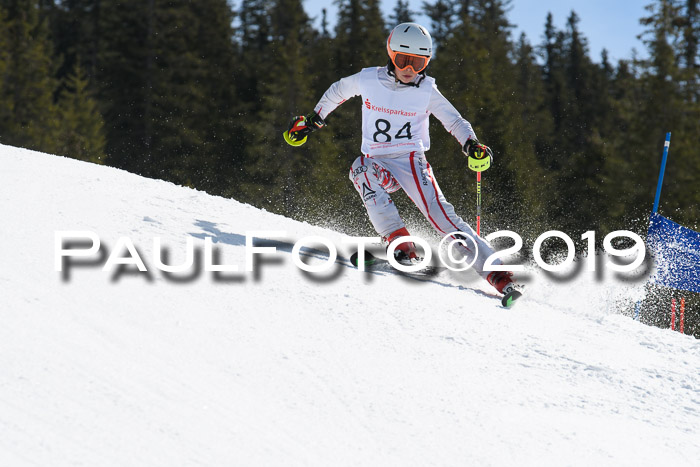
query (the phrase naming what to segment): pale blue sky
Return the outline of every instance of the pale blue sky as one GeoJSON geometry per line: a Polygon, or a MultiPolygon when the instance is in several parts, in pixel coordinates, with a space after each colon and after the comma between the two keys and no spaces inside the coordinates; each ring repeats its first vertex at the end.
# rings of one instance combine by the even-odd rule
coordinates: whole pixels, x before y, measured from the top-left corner
{"type": "MultiPolygon", "coordinates": [[[[630,59],[633,47],[640,56],[646,56],[646,50],[641,40],[636,37],[643,32],[643,28],[639,23],[639,19],[646,14],[644,7],[653,0],[514,0],[508,15],[510,22],[516,25],[513,31],[513,39],[517,39],[522,31],[526,34],[530,42],[535,45],[541,43],[547,13],[552,12],[555,26],[562,30],[571,11],[575,10],[580,18],[579,27],[588,41],[591,57],[595,62],[599,62],[602,49],[607,48],[612,63],[620,59],[630,59]]],[[[316,26],[320,27],[321,9],[327,7],[330,26],[335,24],[337,10],[332,1],[312,0],[304,0],[305,9],[309,15],[316,18],[316,26]]],[[[419,13],[415,18],[429,28],[430,20],[420,13],[423,0],[409,0],[412,10],[419,13]]],[[[396,0],[380,0],[386,21],[396,5],[396,0]]]]}

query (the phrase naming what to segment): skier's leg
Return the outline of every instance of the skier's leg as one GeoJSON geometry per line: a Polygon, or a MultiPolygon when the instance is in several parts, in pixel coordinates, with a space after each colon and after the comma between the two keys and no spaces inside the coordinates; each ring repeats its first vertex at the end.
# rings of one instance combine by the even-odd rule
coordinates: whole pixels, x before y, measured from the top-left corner
{"type": "MultiPolygon", "coordinates": [[[[459,231],[469,236],[464,243],[458,243],[458,250],[470,262],[474,260],[473,267],[475,271],[500,291],[508,284],[499,276],[483,270],[486,259],[495,252],[490,244],[476,234],[472,227],[456,214],[454,208],[445,198],[434,176],[431,168],[422,153],[411,153],[408,157],[408,170],[400,171],[393,167],[391,162],[387,165],[393,169],[392,173],[396,174],[399,182],[405,191],[437,231],[444,236],[459,231]]],[[[495,260],[493,264],[502,264],[501,260],[495,260]]],[[[459,239],[457,235],[452,235],[454,239],[459,239]]]]}
{"type": "Polygon", "coordinates": [[[349,177],[359,194],[367,211],[370,220],[376,231],[383,237],[387,237],[393,232],[406,227],[390,197],[390,193],[400,188],[389,171],[375,161],[360,155],[351,166],[349,177]]]}

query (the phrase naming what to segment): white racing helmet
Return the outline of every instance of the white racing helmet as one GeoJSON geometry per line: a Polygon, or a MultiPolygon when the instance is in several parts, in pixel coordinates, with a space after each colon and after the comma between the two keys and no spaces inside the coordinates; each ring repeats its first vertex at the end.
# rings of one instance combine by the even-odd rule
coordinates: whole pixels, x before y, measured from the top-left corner
{"type": "Polygon", "coordinates": [[[410,67],[415,73],[419,73],[426,68],[432,56],[432,39],[428,31],[422,26],[416,23],[402,23],[395,27],[390,34],[387,41],[387,51],[392,62],[397,69],[402,70],[410,67]]]}

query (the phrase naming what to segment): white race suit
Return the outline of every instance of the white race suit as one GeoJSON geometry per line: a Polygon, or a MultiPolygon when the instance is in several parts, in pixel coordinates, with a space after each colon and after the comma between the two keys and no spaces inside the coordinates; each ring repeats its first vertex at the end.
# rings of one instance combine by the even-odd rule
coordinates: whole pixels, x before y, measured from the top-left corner
{"type": "MultiPolygon", "coordinates": [[[[462,146],[468,139],[476,137],[472,127],[437,89],[434,78],[417,76],[418,87],[398,83],[385,67],[371,67],[337,81],[324,94],[314,109],[324,119],[341,104],[352,97],[360,95],[362,99],[362,155],[355,160],[350,170],[350,178],[362,199],[374,228],[383,237],[405,226],[389,194],[402,188],[441,236],[459,231],[471,236],[479,246],[473,268],[485,279],[489,273],[482,270],[485,260],[495,252],[454,210],[441,191],[425,155],[430,146],[428,126],[429,115],[433,114],[462,146]]],[[[461,251],[470,261],[474,259],[472,242],[467,239],[468,251],[461,251]]],[[[493,264],[502,264],[498,259],[493,264]]]]}

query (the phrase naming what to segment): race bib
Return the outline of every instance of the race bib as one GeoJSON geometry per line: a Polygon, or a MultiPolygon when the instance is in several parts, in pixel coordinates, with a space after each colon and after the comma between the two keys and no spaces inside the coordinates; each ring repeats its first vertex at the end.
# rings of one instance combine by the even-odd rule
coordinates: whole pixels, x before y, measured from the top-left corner
{"type": "Polygon", "coordinates": [[[366,68],[361,73],[360,86],[363,103],[362,114],[362,153],[372,156],[418,151],[425,152],[430,148],[429,130],[429,114],[427,110],[434,80],[426,76],[420,87],[400,86],[395,90],[389,89],[380,82],[378,74],[382,68],[366,68]]]}

